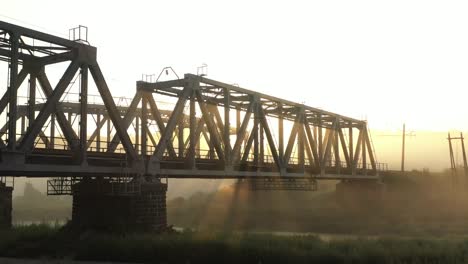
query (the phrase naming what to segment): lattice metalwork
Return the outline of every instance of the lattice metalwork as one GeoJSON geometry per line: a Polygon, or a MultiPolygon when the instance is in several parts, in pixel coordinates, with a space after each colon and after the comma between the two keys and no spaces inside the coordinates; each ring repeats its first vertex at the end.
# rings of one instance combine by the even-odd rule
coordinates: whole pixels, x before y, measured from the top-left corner
{"type": "MultiPolygon", "coordinates": [[[[366,122],[263,94],[189,73],[179,79],[157,82],[137,82],[136,93],[132,99],[113,98],[97,60],[96,48],[83,41],[73,41],[0,21],[0,59],[8,66],[6,91],[0,101],[0,175],[43,177],[121,177],[132,178],[138,176],[178,178],[251,178],[358,179],[376,179],[381,166],[376,160],[366,122]],[[90,86],[97,88],[98,97],[90,96],[90,86]],[[59,78],[53,79],[59,68],[64,71],[59,78]]],[[[68,192],[57,182],[51,181],[51,191],[68,192]]]]}

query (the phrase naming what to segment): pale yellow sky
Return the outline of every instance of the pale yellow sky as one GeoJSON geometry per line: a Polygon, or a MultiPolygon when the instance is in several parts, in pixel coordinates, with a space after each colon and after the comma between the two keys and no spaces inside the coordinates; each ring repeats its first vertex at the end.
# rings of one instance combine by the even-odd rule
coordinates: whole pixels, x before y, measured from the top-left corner
{"type": "Polygon", "coordinates": [[[69,28],[82,24],[89,27],[89,39],[92,45],[97,46],[99,61],[114,95],[132,96],[136,80],[140,79],[142,73],[157,73],[165,66],[172,66],[180,75],[186,72],[196,72],[197,66],[207,62],[209,77],[230,83],[237,83],[244,87],[350,116],[368,120],[372,129],[398,129],[404,121],[413,130],[433,130],[446,131],[450,129],[468,130],[468,108],[464,107],[467,93],[468,81],[468,37],[466,33],[468,22],[468,2],[464,1],[139,1],[90,1],[70,2],[46,0],[10,1],[3,0],[0,11],[0,19],[55,34],[67,35],[69,28]]]}

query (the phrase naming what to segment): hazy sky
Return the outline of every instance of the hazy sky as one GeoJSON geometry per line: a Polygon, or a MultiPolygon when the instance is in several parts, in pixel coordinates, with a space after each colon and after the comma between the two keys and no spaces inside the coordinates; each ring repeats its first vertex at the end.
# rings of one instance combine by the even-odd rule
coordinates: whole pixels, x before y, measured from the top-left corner
{"type": "Polygon", "coordinates": [[[362,119],[367,118],[371,128],[396,129],[405,121],[412,130],[468,130],[468,109],[465,105],[468,85],[468,1],[462,1],[211,1],[89,1],[85,0],[72,2],[46,0],[16,1],[1,0],[0,19],[54,34],[62,34],[67,37],[68,29],[79,24],[89,26],[89,42],[98,48],[98,59],[114,95],[133,96],[135,81],[141,78],[142,73],[159,73],[164,66],[171,66],[181,75],[187,72],[196,73],[196,68],[203,63],[208,64],[208,76],[212,78],[317,107],[362,119]]]}

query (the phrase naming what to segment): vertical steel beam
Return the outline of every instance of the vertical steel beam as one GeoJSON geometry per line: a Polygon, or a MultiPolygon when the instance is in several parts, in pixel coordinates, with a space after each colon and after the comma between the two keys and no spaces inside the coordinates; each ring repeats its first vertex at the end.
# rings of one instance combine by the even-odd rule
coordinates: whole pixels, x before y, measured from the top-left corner
{"type": "Polygon", "coordinates": [[[29,90],[28,109],[28,126],[29,128],[32,124],[35,118],[35,111],[36,91],[36,83],[37,85],[36,73],[34,72],[33,71],[30,75],[29,86],[29,90]]]}
{"type": "Polygon", "coordinates": [[[258,169],[260,165],[259,162],[259,115],[258,110],[260,103],[260,101],[257,96],[254,100],[255,100],[256,104],[254,108],[254,123],[253,130],[254,136],[253,141],[254,139],[253,145],[254,143],[253,149],[254,147],[253,153],[254,157],[253,158],[253,163],[257,168],[258,169]]]}
{"type": "Polygon", "coordinates": [[[87,126],[88,104],[88,66],[84,64],[81,67],[81,78],[80,97],[79,102],[80,100],[80,124],[79,122],[80,128],[80,163],[86,162],[87,156],[86,158],[87,146],[87,126]]]}
{"type": "Polygon", "coordinates": [[[178,157],[181,158],[183,157],[185,149],[184,148],[184,118],[185,116],[183,112],[178,123],[178,145],[178,157]]]}
{"type": "Polygon", "coordinates": [[[49,148],[52,149],[56,148],[55,147],[55,115],[53,112],[50,116],[50,144],[49,148]]]}
{"type": "Polygon", "coordinates": [[[284,130],[283,111],[283,107],[282,103],[278,103],[278,110],[279,114],[278,119],[278,131],[279,151],[279,155],[282,160],[284,159],[284,130]]]}
{"type": "Polygon", "coordinates": [[[27,116],[23,115],[21,117],[21,135],[24,135],[26,127],[26,117],[27,116]]]}
{"type": "Polygon", "coordinates": [[[362,129],[361,133],[363,134],[362,141],[361,139],[362,147],[362,168],[363,168],[365,173],[367,173],[367,158],[366,160],[367,154],[366,147],[367,131],[364,125],[361,129],[362,129]]]}
{"type": "Polygon", "coordinates": [[[197,136],[196,131],[197,129],[196,124],[197,126],[196,115],[195,95],[192,91],[192,93],[190,97],[190,114],[189,127],[190,125],[189,134],[189,147],[187,157],[188,167],[192,169],[196,167],[196,163],[195,156],[196,152],[195,151],[197,143],[197,136]]]}
{"type": "MultiPolygon", "coordinates": [[[[100,152],[101,150],[101,126],[98,125],[96,129],[97,132],[96,137],[96,146],[97,152],[100,152]]],[[[101,113],[97,113],[97,119],[96,123],[99,124],[101,123],[101,113]]],[[[105,123],[103,122],[102,122],[103,124],[105,123]]]]}
{"type": "Polygon", "coordinates": [[[324,157],[323,143],[322,126],[322,115],[320,114],[318,114],[317,138],[318,144],[318,151],[319,161],[321,173],[325,172],[324,171],[323,161],[324,157]]]}
{"type": "Polygon", "coordinates": [[[137,154],[139,153],[140,141],[140,121],[139,123],[140,118],[137,114],[135,117],[135,145],[134,143],[135,150],[137,154]]]}
{"type": "MultiPolygon", "coordinates": [[[[263,166],[265,161],[265,157],[264,140],[264,129],[262,123],[263,122],[259,122],[259,163],[262,168],[263,166]]],[[[260,117],[259,118],[260,120],[260,117]]]]}
{"type": "Polygon", "coordinates": [[[301,112],[301,116],[302,116],[298,125],[298,141],[297,139],[298,147],[298,164],[300,168],[300,171],[303,172],[305,171],[305,151],[304,144],[305,146],[304,139],[304,125],[303,127],[304,121],[304,110],[302,107],[300,111],[301,112]]]}
{"type": "Polygon", "coordinates": [[[354,171],[355,167],[354,158],[354,148],[353,143],[354,145],[353,130],[353,125],[351,121],[349,123],[349,143],[349,158],[352,171],[354,171]]]}
{"type": "Polygon", "coordinates": [[[225,147],[224,149],[225,153],[224,152],[225,158],[225,166],[229,168],[231,165],[231,153],[230,132],[230,103],[231,105],[230,91],[228,88],[224,88],[223,93],[224,91],[224,135],[223,135],[225,147]]]}
{"type": "Polygon", "coordinates": [[[141,118],[141,154],[144,156],[148,155],[147,154],[147,131],[148,127],[147,125],[148,121],[147,112],[147,103],[148,99],[146,98],[148,97],[145,93],[142,97],[142,101],[141,118]]]}
{"type": "Polygon", "coordinates": [[[106,138],[106,152],[109,149],[110,145],[111,136],[112,124],[107,114],[103,117],[107,120],[106,125],[106,133],[107,131],[106,138]]]}
{"type": "Polygon", "coordinates": [[[334,150],[333,148],[335,161],[335,165],[338,175],[341,171],[341,162],[339,150],[340,149],[339,146],[340,143],[339,138],[339,132],[337,132],[341,129],[339,126],[339,121],[337,118],[336,123],[334,129],[334,138],[333,143],[334,150]]]}
{"type": "Polygon", "coordinates": [[[238,137],[240,128],[241,124],[241,110],[239,106],[237,106],[236,109],[236,134],[238,137]]]}
{"type": "Polygon", "coordinates": [[[15,151],[16,147],[16,133],[17,111],[17,87],[18,77],[19,43],[19,36],[13,33],[10,33],[11,50],[9,68],[10,75],[9,78],[9,85],[8,89],[9,93],[9,99],[8,126],[8,140],[7,149],[10,151],[15,151]]]}

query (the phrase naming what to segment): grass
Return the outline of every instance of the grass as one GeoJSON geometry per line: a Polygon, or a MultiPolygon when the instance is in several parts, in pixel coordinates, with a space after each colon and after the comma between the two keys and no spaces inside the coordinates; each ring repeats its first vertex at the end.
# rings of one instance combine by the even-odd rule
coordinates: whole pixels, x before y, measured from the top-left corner
{"type": "Polygon", "coordinates": [[[69,229],[45,225],[18,226],[10,230],[0,231],[0,256],[6,257],[49,258],[63,258],[81,260],[114,261],[122,261],[148,263],[209,263],[213,262],[224,263],[466,263],[468,259],[468,239],[408,239],[390,238],[368,239],[352,239],[324,241],[315,236],[308,235],[298,236],[278,236],[265,234],[243,233],[239,232],[231,233],[185,231],[178,233],[171,233],[158,235],[152,234],[107,234],[90,232],[82,233],[73,233],[69,229]]]}

